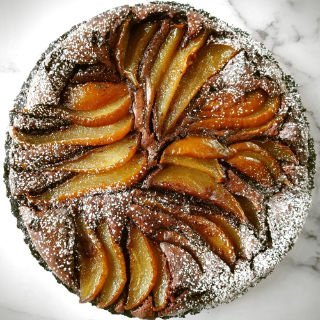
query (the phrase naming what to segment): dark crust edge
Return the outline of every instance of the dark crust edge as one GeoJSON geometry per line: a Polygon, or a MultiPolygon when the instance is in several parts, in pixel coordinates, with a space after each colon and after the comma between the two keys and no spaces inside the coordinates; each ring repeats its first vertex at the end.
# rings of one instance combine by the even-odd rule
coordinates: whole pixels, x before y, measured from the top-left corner
{"type": "MultiPolygon", "coordinates": [[[[149,4],[161,5],[166,4],[177,8],[186,11],[192,10],[204,16],[214,22],[222,22],[239,36],[244,37],[257,42],[266,53],[265,58],[279,67],[282,73],[282,80],[284,81],[287,91],[291,93],[298,93],[298,86],[292,76],[284,73],[278,62],[273,56],[271,51],[265,47],[263,43],[256,40],[247,32],[237,27],[235,27],[203,10],[204,9],[197,9],[190,5],[171,1],[151,1],[149,4]]],[[[12,214],[17,218],[17,227],[24,233],[24,241],[28,246],[32,254],[44,269],[52,273],[58,283],[63,285],[70,293],[76,293],[72,289],[62,282],[49,268],[47,264],[34,247],[22,220],[19,213],[19,201],[11,197],[11,192],[9,184],[9,153],[12,140],[8,132],[5,142],[5,149],[4,172],[3,178],[6,186],[6,194],[10,201],[12,214]]],[[[308,175],[308,193],[311,199],[314,186],[314,180],[316,169],[316,154],[314,146],[314,140],[311,135],[310,130],[310,126],[305,113],[306,109],[303,106],[300,95],[296,96],[296,107],[298,107],[298,112],[302,117],[303,124],[308,130],[308,145],[305,147],[309,154],[307,163],[308,175]]],[[[49,53],[73,31],[88,21],[84,21],[72,27],[72,28],[50,44],[37,62],[35,66],[31,71],[27,79],[23,84],[18,95],[14,101],[14,106],[25,102],[26,96],[31,80],[41,64],[49,53]]],[[[251,287],[255,287],[262,280],[272,273],[276,266],[275,264],[272,269],[262,277],[252,283],[239,294],[234,296],[233,299],[227,302],[231,302],[247,292],[251,287]]],[[[188,314],[197,314],[206,308],[202,306],[193,310],[188,310],[184,313],[179,315],[182,319],[188,314]]],[[[296,235],[287,250],[282,256],[282,260],[293,247],[302,229],[296,235]]],[[[106,310],[113,314],[118,314],[112,305],[104,310],[106,310]]],[[[112,9],[116,9],[124,6],[117,6],[99,14],[93,18],[100,16],[112,9]]],[[[148,4],[142,3],[138,3],[129,7],[131,8],[137,6],[148,6],[148,4]]],[[[126,311],[122,315],[133,318],[130,312],[126,311]]],[[[172,316],[164,316],[160,318],[167,319],[172,318],[172,316]]],[[[10,123],[12,119],[9,114],[10,123]]],[[[310,211],[310,203],[308,209],[310,211]]]]}

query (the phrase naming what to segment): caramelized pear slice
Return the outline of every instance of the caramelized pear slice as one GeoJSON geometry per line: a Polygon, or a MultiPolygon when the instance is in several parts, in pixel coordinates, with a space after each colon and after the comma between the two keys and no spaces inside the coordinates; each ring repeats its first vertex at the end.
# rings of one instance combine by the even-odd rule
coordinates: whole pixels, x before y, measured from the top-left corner
{"type": "Polygon", "coordinates": [[[164,154],[161,158],[160,163],[163,164],[173,164],[191,168],[197,169],[206,173],[213,177],[217,182],[223,182],[223,181],[225,177],[224,173],[217,159],[206,159],[196,158],[185,156],[180,156],[166,155],[164,154]]]}
{"type": "Polygon", "coordinates": [[[197,158],[209,159],[220,158],[226,158],[229,154],[229,150],[215,139],[195,136],[190,136],[180,140],[177,140],[172,143],[166,148],[164,152],[164,156],[170,155],[179,156],[187,156],[197,158]]]}
{"type": "Polygon", "coordinates": [[[157,280],[154,287],[152,291],[153,292],[154,310],[155,311],[159,311],[163,309],[164,309],[167,304],[169,292],[170,277],[168,268],[166,262],[166,260],[161,251],[158,247],[154,246],[154,253],[157,261],[158,269],[158,275],[157,280]]]}
{"type": "Polygon", "coordinates": [[[216,73],[233,57],[236,52],[233,48],[227,45],[219,44],[209,44],[200,50],[199,54],[196,59],[181,80],[176,93],[167,118],[163,128],[165,132],[169,131],[173,128],[180,117],[189,104],[192,99],[208,78],[216,73]]]}
{"type": "Polygon", "coordinates": [[[209,220],[203,217],[185,214],[179,213],[181,214],[177,214],[178,218],[191,226],[210,246],[215,253],[230,266],[234,265],[236,258],[234,248],[230,240],[225,234],[216,224],[209,220]]]}
{"type": "Polygon", "coordinates": [[[55,143],[58,144],[79,145],[94,146],[110,144],[116,141],[120,140],[128,134],[132,128],[133,122],[133,118],[131,115],[113,124],[99,127],[88,127],[73,125],[64,130],[54,131],[53,133],[41,135],[24,134],[16,130],[13,131],[14,138],[18,141],[24,143],[40,145],[43,144],[51,144],[55,143]]]}
{"type": "Polygon", "coordinates": [[[49,190],[34,199],[47,201],[52,200],[57,200],[61,201],[72,198],[77,197],[90,192],[103,189],[117,190],[122,188],[129,187],[137,182],[144,174],[146,166],[146,156],[142,154],[136,154],[131,160],[122,166],[111,170],[105,173],[98,173],[94,174],[86,173],[81,173],[62,184],[50,190],[49,190]]]}
{"type": "Polygon", "coordinates": [[[239,131],[227,137],[226,141],[229,143],[239,142],[238,141],[250,140],[256,137],[260,137],[264,135],[269,135],[273,136],[277,131],[276,131],[278,126],[283,122],[285,115],[285,113],[279,113],[276,117],[267,123],[261,126],[239,130],[239,131]]]}
{"type": "Polygon", "coordinates": [[[258,217],[258,213],[257,209],[254,205],[251,200],[243,196],[237,195],[235,195],[236,198],[238,202],[239,202],[249,221],[255,228],[255,229],[260,230],[261,228],[261,224],[258,217]]]}
{"type": "Polygon", "coordinates": [[[200,116],[203,117],[242,117],[247,116],[258,111],[265,102],[267,98],[267,96],[265,92],[261,90],[255,90],[255,91],[247,93],[238,103],[234,103],[230,105],[230,103],[225,103],[225,104],[221,101],[217,99],[205,106],[201,111],[200,116]]]}
{"type": "Polygon", "coordinates": [[[265,187],[272,187],[273,185],[273,179],[270,173],[263,163],[259,160],[255,158],[243,156],[241,155],[235,155],[235,156],[227,160],[227,162],[238,170],[254,180],[265,187]]]}
{"type": "Polygon", "coordinates": [[[71,119],[72,123],[84,126],[93,127],[102,126],[114,123],[118,121],[123,118],[129,114],[129,109],[131,105],[131,100],[129,95],[127,95],[113,102],[107,104],[107,105],[95,110],[83,111],[74,111],[70,110],[68,113],[68,117],[71,119]]]}
{"type": "Polygon", "coordinates": [[[236,255],[238,256],[242,256],[244,255],[242,242],[240,237],[239,232],[233,224],[225,217],[221,215],[215,215],[211,214],[213,215],[205,215],[205,218],[215,223],[226,235],[230,240],[235,250],[236,255]]]}
{"type": "Polygon", "coordinates": [[[196,38],[190,41],[186,47],[180,48],[174,57],[165,73],[157,91],[157,95],[154,108],[155,108],[156,113],[157,130],[160,134],[163,124],[166,118],[170,105],[175,94],[181,79],[188,67],[191,59],[196,53],[203,45],[207,37],[207,33],[202,33],[196,38]]]}
{"type": "Polygon", "coordinates": [[[156,259],[153,250],[149,241],[137,227],[133,226],[130,228],[129,235],[128,247],[130,262],[130,280],[127,301],[125,307],[126,311],[132,309],[140,305],[147,297],[154,287],[157,280],[158,273],[156,259]]]}
{"type": "Polygon", "coordinates": [[[109,268],[109,272],[99,295],[97,299],[97,306],[100,308],[105,308],[111,305],[118,299],[122,292],[127,281],[126,268],[124,256],[121,247],[113,240],[106,223],[100,224],[97,230],[99,239],[100,239],[105,249],[108,261],[109,268]]]}
{"type": "Polygon", "coordinates": [[[298,161],[295,155],[289,147],[277,141],[266,141],[262,142],[260,141],[255,141],[256,145],[257,144],[264,149],[276,159],[280,161],[293,162],[291,163],[298,164],[298,161]]]}
{"type": "Polygon", "coordinates": [[[80,301],[85,302],[92,301],[100,292],[109,273],[107,257],[102,243],[98,240],[94,233],[79,214],[75,218],[75,223],[77,235],[77,240],[79,243],[80,274],[80,301]]]}
{"type": "Polygon", "coordinates": [[[138,136],[129,137],[122,140],[106,146],[99,148],[93,150],[88,152],[84,155],[74,160],[67,161],[60,165],[52,168],[54,170],[58,170],[76,172],[83,172],[90,173],[105,172],[110,170],[116,168],[120,167],[130,160],[136,152],[138,145],[138,136]]]}
{"type": "Polygon", "coordinates": [[[154,35],[157,30],[159,26],[157,23],[147,23],[143,23],[132,29],[128,42],[128,46],[130,47],[130,50],[127,50],[125,58],[125,65],[124,72],[126,76],[130,79],[135,86],[139,85],[138,84],[137,77],[137,72],[145,50],[149,42],[154,35]]]}
{"type": "Polygon", "coordinates": [[[250,115],[243,117],[213,117],[209,119],[200,120],[190,125],[190,130],[207,129],[212,130],[235,129],[254,128],[262,125],[272,120],[275,116],[279,109],[281,100],[279,96],[274,97],[269,97],[264,104],[262,108],[258,111],[250,115]]]}
{"type": "Polygon", "coordinates": [[[127,85],[124,83],[98,82],[89,82],[87,83],[68,88],[65,95],[65,104],[69,109],[81,111],[96,110],[121,98],[128,95],[129,93],[127,85]]]}
{"type": "Polygon", "coordinates": [[[150,182],[151,186],[163,188],[185,193],[194,196],[196,196],[204,200],[212,203],[231,213],[242,222],[246,222],[247,220],[241,207],[235,199],[222,185],[218,183],[209,175],[196,169],[175,165],[170,165],[155,173],[151,178],[150,182]]]}
{"type": "Polygon", "coordinates": [[[120,27],[119,33],[119,37],[116,44],[115,49],[115,56],[117,64],[118,70],[121,73],[125,72],[124,71],[125,58],[127,51],[128,44],[131,26],[131,19],[128,19],[124,21],[120,27]]]}
{"type": "Polygon", "coordinates": [[[159,88],[160,82],[167,69],[168,69],[174,55],[177,50],[180,43],[182,39],[184,33],[184,29],[182,25],[178,25],[173,27],[165,41],[161,47],[158,54],[150,73],[150,75],[147,82],[149,87],[147,91],[148,100],[148,104],[152,104],[155,91],[159,88]]]}

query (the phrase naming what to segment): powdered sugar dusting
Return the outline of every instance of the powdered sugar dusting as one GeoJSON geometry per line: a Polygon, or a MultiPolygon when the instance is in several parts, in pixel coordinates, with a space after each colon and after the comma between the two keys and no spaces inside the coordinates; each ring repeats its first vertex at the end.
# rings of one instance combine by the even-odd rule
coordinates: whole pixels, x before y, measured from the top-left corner
{"type": "MultiPolygon", "coordinates": [[[[195,312],[233,300],[270,273],[283,256],[292,246],[303,225],[310,203],[309,187],[311,178],[309,165],[312,154],[308,146],[309,135],[308,126],[302,115],[301,101],[293,81],[285,75],[266,49],[246,34],[187,6],[167,3],[152,3],[147,5],[127,6],[111,10],[75,27],[52,46],[40,61],[20,96],[11,115],[13,129],[37,134],[69,126],[71,122],[59,123],[64,114],[56,111],[61,105],[61,97],[79,66],[102,64],[107,68],[115,64],[114,50],[118,28],[128,16],[136,22],[151,16],[155,19],[174,18],[188,25],[188,41],[205,29],[213,33],[207,42],[231,45],[238,52],[223,68],[219,73],[208,79],[188,108],[186,120],[176,132],[178,139],[185,135],[188,123],[196,119],[198,110],[209,101],[219,100],[222,106],[226,94],[235,102],[242,98],[246,92],[261,88],[271,96],[283,95],[277,117],[281,119],[257,138],[280,140],[291,148],[296,155],[299,163],[281,163],[281,168],[291,182],[267,190],[251,183],[243,184],[230,183],[233,175],[242,181],[242,176],[230,169],[229,165],[221,161],[228,180],[224,184],[230,192],[239,197],[247,197],[256,208],[260,229],[248,223],[239,223],[231,214],[212,204],[205,203],[196,197],[151,189],[147,179],[141,186],[142,181],[158,164],[148,163],[149,167],[140,171],[138,182],[129,187],[96,188],[81,197],[62,202],[34,203],[30,197],[57,186],[75,175],[70,172],[50,171],[50,166],[81,155],[91,148],[80,146],[52,144],[37,146],[20,143],[12,136],[8,153],[10,195],[18,206],[28,235],[35,248],[52,271],[65,285],[73,290],[77,288],[76,270],[77,252],[75,248],[76,236],[73,221],[74,215],[80,214],[93,231],[103,221],[107,221],[113,239],[120,244],[126,233],[127,223],[134,223],[153,241],[158,244],[166,257],[172,278],[170,304],[157,315],[162,316],[181,315],[190,311],[195,312]],[[179,220],[179,215],[222,215],[241,240],[241,249],[234,265],[228,265],[190,225],[179,220]]],[[[229,144],[234,132],[226,130],[223,134],[208,132],[203,135],[216,136],[223,143],[229,144]]],[[[161,150],[158,144],[154,150],[161,150]]],[[[154,136],[149,139],[155,143],[154,136]]]]}

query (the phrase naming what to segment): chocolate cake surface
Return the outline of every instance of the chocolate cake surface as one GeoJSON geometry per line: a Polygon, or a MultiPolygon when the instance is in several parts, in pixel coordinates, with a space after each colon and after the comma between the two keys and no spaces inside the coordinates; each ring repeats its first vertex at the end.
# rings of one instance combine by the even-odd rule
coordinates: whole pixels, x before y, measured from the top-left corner
{"type": "Polygon", "coordinates": [[[49,46],[25,82],[10,114],[10,130],[6,144],[5,179],[13,211],[35,257],[65,286],[80,297],[80,302],[90,302],[109,311],[142,318],[181,316],[232,301],[271,272],[293,245],[304,223],[310,204],[314,170],[314,150],[303,108],[293,79],[284,73],[267,49],[244,32],[191,7],[174,3],[155,3],[115,8],[76,26],[49,46]]]}

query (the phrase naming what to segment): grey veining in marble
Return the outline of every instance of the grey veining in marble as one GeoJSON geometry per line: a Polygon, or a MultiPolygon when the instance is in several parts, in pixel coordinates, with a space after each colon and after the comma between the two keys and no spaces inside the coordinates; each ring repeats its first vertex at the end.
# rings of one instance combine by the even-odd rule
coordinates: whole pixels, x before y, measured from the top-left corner
{"type": "MultiPolygon", "coordinates": [[[[293,76],[297,82],[307,113],[315,143],[316,152],[318,156],[317,169],[320,173],[320,35],[320,0],[229,0],[199,1],[181,1],[203,9],[224,20],[247,31],[273,51],[276,58],[285,71],[293,76]]],[[[312,208],[302,233],[294,248],[272,274],[244,296],[230,304],[188,318],[197,320],[212,318],[216,320],[228,319],[247,320],[257,319],[294,320],[320,320],[320,177],[319,172],[316,176],[312,208]]],[[[0,87],[2,107],[0,124],[1,128],[1,145],[4,140],[4,134],[7,129],[8,111],[25,78],[49,43],[66,31],[73,25],[110,8],[115,4],[111,2],[97,0],[83,1],[71,0],[67,1],[59,0],[54,1],[26,0],[0,1],[0,87]]],[[[23,241],[22,233],[16,229],[15,220],[10,214],[9,204],[5,196],[4,186],[1,184],[0,247],[0,319],[7,320],[91,319],[125,319],[120,316],[112,316],[87,304],[79,304],[77,298],[58,285],[50,273],[43,270],[29,252],[23,241]]],[[[118,0],[115,5],[132,4],[136,1],[118,0]]],[[[4,156],[4,151],[1,147],[1,160],[4,156]]]]}

